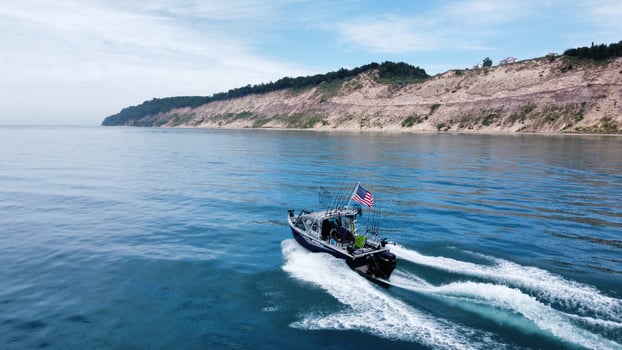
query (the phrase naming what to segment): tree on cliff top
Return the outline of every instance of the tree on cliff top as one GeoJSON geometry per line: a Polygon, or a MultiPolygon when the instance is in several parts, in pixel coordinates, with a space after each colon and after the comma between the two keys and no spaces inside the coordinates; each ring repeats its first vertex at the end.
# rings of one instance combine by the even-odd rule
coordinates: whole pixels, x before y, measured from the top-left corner
{"type": "Polygon", "coordinates": [[[215,101],[225,100],[255,94],[265,93],[278,90],[308,88],[324,83],[352,78],[364,72],[377,68],[379,72],[378,78],[382,83],[409,82],[425,79],[429,77],[423,69],[408,64],[403,62],[397,63],[387,61],[381,64],[373,63],[350,69],[342,68],[335,72],[295,78],[285,77],[267,84],[249,85],[214,94],[210,96],[194,96],[172,97],[159,99],[155,98],[144,102],[140,105],[125,108],[118,113],[105,118],[102,125],[133,125],[135,121],[144,117],[168,112],[176,108],[195,107],[215,101]]]}
{"type": "Polygon", "coordinates": [[[564,53],[565,56],[575,57],[579,58],[588,59],[601,60],[610,58],[615,57],[622,57],[622,41],[619,42],[606,45],[604,44],[596,45],[592,42],[591,47],[583,47],[567,49],[564,53]]]}

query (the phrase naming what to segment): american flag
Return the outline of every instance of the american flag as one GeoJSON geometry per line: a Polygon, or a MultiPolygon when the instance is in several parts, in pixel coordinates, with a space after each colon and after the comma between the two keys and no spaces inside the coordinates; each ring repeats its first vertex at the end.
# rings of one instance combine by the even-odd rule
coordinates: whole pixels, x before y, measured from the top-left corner
{"type": "Polygon", "coordinates": [[[367,206],[371,208],[373,205],[374,201],[372,193],[368,191],[359,184],[355,192],[352,197],[352,199],[367,206]]]}

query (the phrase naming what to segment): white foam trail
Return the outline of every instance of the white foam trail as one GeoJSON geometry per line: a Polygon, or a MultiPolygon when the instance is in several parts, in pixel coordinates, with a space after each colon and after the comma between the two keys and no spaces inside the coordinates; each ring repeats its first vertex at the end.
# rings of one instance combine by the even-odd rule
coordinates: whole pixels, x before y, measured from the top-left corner
{"type": "Polygon", "coordinates": [[[597,319],[590,317],[581,316],[565,313],[565,315],[569,318],[579,322],[588,326],[597,326],[609,330],[613,331],[622,332],[622,323],[611,321],[597,319]]]}
{"type": "Polygon", "coordinates": [[[484,348],[504,348],[504,344],[493,342],[491,334],[468,328],[442,320],[435,319],[388,295],[348,268],[342,261],[325,254],[309,253],[292,239],[281,242],[282,249],[286,262],[282,268],[295,278],[318,286],[348,307],[328,314],[309,314],[291,326],[306,329],[322,329],[359,330],[390,339],[396,339],[408,341],[416,341],[432,348],[459,349],[484,348]]]}
{"type": "Polygon", "coordinates": [[[423,279],[409,272],[397,269],[392,273],[391,280],[391,284],[407,289],[417,290],[420,288],[430,288],[434,286],[423,279]]]}
{"type": "MultiPolygon", "coordinates": [[[[621,345],[574,325],[567,315],[540,302],[535,298],[524,293],[518,289],[496,284],[473,282],[458,282],[421,290],[425,292],[445,296],[455,297],[469,301],[511,311],[521,315],[532,322],[539,328],[552,334],[562,340],[593,349],[620,349],[621,345]]],[[[489,317],[488,312],[481,316],[489,317]]]]}
{"type": "Polygon", "coordinates": [[[579,312],[589,314],[594,313],[600,316],[606,317],[613,321],[622,322],[622,300],[602,295],[597,289],[591,286],[568,280],[544,270],[534,267],[524,266],[502,259],[481,255],[480,256],[490,260],[495,265],[483,265],[437,256],[427,256],[396,244],[391,249],[398,257],[418,264],[432,267],[440,270],[483,278],[532,291],[538,299],[561,304],[568,308],[573,308],[579,312]]]}
{"type": "Polygon", "coordinates": [[[622,330],[622,324],[610,321],[602,321],[587,317],[582,317],[561,312],[541,303],[535,298],[524,293],[518,289],[496,284],[475,282],[456,282],[436,287],[430,284],[421,282],[419,276],[413,281],[409,281],[406,273],[396,270],[393,274],[399,276],[396,280],[392,277],[392,285],[421,293],[439,297],[439,299],[448,298],[455,300],[452,304],[463,309],[514,327],[523,329],[528,333],[538,329],[543,330],[565,341],[577,344],[588,348],[611,349],[620,349],[621,345],[617,343],[574,325],[572,321],[578,321],[584,324],[597,325],[611,330],[617,328],[622,330]],[[491,311],[490,307],[511,312],[511,314],[499,314],[491,311]],[[531,324],[516,318],[513,314],[521,314],[525,320],[529,320],[531,324]],[[478,304],[486,307],[475,307],[471,304],[478,304]]]}

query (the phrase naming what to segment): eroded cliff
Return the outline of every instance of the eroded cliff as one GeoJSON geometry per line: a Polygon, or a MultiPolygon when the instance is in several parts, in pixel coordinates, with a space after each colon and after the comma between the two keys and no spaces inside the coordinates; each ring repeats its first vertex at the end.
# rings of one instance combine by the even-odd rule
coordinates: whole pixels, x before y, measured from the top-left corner
{"type": "Polygon", "coordinates": [[[296,90],[281,90],[204,104],[193,108],[181,108],[131,121],[128,125],[211,128],[302,128],[324,130],[452,131],[481,132],[592,133],[622,133],[622,57],[603,62],[591,61],[571,61],[563,57],[547,57],[487,68],[468,70],[453,70],[416,83],[380,84],[373,69],[350,79],[321,84],[316,87],[296,90]]]}

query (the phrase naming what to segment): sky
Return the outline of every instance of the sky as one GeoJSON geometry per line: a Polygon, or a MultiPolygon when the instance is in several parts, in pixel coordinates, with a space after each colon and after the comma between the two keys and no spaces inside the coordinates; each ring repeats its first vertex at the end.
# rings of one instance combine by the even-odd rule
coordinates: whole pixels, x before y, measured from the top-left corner
{"type": "Polygon", "coordinates": [[[99,125],[105,117],[147,100],[172,96],[207,96],[249,84],[268,83],[282,78],[320,74],[344,68],[350,69],[373,62],[402,61],[422,68],[432,75],[450,70],[471,67],[487,56],[495,63],[510,55],[520,60],[544,56],[551,52],[561,53],[569,48],[622,41],[622,0],[585,1],[563,0],[452,0],[426,1],[420,0],[378,1],[352,0],[336,1],[314,0],[87,0],[0,0],[0,125],[99,125]]]}

